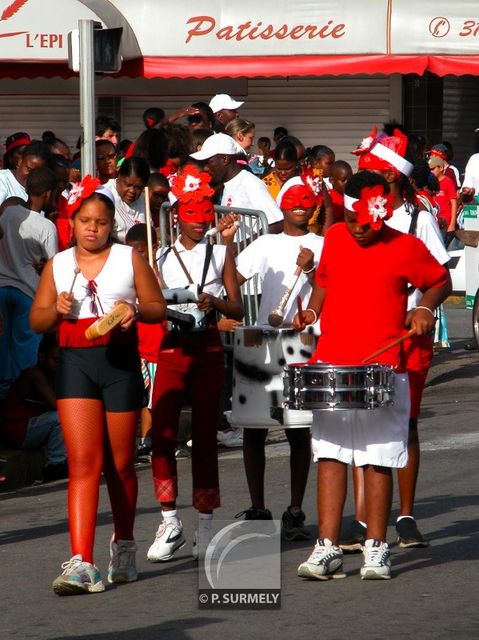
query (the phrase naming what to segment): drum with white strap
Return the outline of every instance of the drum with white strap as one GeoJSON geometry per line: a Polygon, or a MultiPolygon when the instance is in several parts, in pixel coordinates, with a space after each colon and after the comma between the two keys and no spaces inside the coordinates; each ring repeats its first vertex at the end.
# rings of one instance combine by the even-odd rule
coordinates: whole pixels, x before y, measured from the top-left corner
{"type": "Polygon", "coordinates": [[[283,375],[285,365],[308,360],[314,351],[317,337],[309,331],[299,333],[291,329],[278,329],[249,326],[236,328],[234,338],[234,351],[232,399],[232,410],[226,414],[229,422],[233,427],[250,428],[300,428],[309,427],[312,422],[312,413],[308,411],[300,411],[284,407],[285,399],[284,395],[283,375]]]}

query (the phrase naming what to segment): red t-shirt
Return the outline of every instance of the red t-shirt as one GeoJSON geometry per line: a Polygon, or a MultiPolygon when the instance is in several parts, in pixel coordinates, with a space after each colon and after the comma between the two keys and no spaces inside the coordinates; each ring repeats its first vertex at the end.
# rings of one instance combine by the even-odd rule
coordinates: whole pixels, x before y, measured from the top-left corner
{"type": "MultiPolygon", "coordinates": [[[[358,365],[365,358],[405,333],[404,322],[406,314],[408,282],[421,290],[444,285],[447,281],[447,272],[432,256],[421,240],[385,226],[378,241],[367,247],[359,246],[344,223],[336,223],[327,233],[319,265],[316,271],[316,281],[319,286],[326,288],[326,294],[320,318],[321,331],[316,350],[309,362],[321,361],[337,365],[358,365]]],[[[395,367],[400,365],[400,347],[398,346],[378,356],[375,361],[395,367]]]]}
{"type": "Polygon", "coordinates": [[[438,216],[446,221],[448,225],[451,223],[451,199],[457,198],[456,190],[452,181],[446,174],[439,182],[439,190],[435,196],[435,201],[439,208],[438,216]]]}
{"type": "Polygon", "coordinates": [[[329,190],[329,195],[331,199],[333,210],[334,222],[344,222],[344,195],[340,193],[334,189],[329,190]]]}

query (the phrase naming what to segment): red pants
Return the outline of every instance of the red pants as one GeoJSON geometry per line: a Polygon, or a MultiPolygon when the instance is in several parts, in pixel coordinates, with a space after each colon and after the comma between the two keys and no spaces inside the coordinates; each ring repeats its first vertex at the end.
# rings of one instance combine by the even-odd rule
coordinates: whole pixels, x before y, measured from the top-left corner
{"type": "Polygon", "coordinates": [[[424,388],[428,372],[431,365],[433,354],[433,344],[431,336],[415,336],[405,341],[403,347],[404,356],[409,379],[411,407],[410,412],[410,418],[417,418],[420,413],[420,407],[424,388]]]}
{"type": "Polygon", "coordinates": [[[180,414],[187,394],[192,410],[192,450],[193,506],[200,511],[208,511],[220,507],[216,434],[224,377],[224,358],[223,349],[218,331],[214,329],[208,331],[185,333],[173,332],[167,335],[163,341],[154,382],[152,406],[152,470],[156,497],[161,503],[175,502],[177,497],[177,474],[175,452],[180,414]]]}

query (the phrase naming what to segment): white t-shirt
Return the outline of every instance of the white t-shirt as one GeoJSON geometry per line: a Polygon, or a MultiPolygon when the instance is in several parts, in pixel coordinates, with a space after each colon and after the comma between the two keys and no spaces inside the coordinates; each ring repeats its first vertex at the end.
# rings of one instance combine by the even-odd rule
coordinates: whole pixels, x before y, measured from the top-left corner
{"type": "Polygon", "coordinates": [[[116,188],[116,179],[112,178],[104,185],[110,189],[113,195],[115,203],[115,217],[113,235],[121,242],[125,242],[126,233],[134,224],[141,223],[145,223],[145,198],[143,192],[139,198],[130,205],[124,202],[120,197],[116,188]]]}
{"type": "Polygon", "coordinates": [[[28,198],[25,188],[21,185],[9,169],[0,170],[0,205],[9,197],[16,196],[21,198],[26,201],[28,198]]]}
{"type": "Polygon", "coordinates": [[[39,213],[32,211],[20,205],[7,207],[1,217],[1,223],[4,235],[0,242],[0,286],[13,286],[33,298],[38,286],[39,276],[32,265],[38,263],[42,260],[48,260],[58,252],[58,237],[55,225],[39,213]]]}
{"type": "Polygon", "coordinates": [[[479,153],[471,155],[466,165],[464,179],[462,187],[473,188],[475,189],[475,193],[479,195],[479,153]]]}
{"type": "MultiPolygon", "coordinates": [[[[190,283],[173,250],[166,247],[161,248],[157,253],[158,265],[161,277],[167,288],[182,288],[192,290],[196,296],[198,286],[201,282],[205,261],[208,240],[205,238],[191,249],[186,249],[178,238],[175,243],[175,247],[194,284],[190,283]]],[[[226,245],[214,245],[202,291],[216,297],[222,297],[225,293],[223,279],[226,251],[226,245]]],[[[185,304],[170,305],[172,309],[187,313],[197,312],[197,303],[183,303],[185,304]]]]}
{"type": "Polygon", "coordinates": [[[233,207],[259,210],[264,212],[270,225],[283,220],[283,215],[277,204],[269,193],[266,186],[263,181],[248,171],[242,170],[233,178],[225,183],[221,201],[221,205],[227,207],[233,207]]]}
{"type": "MultiPolygon", "coordinates": [[[[432,214],[421,209],[418,214],[415,236],[422,241],[436,260],[443,265],[449,261],[450,257],[445,247],[438,225],[432,214]]],[[[392,228],[404,233],[408,233],[411,222],[411,216],[408,212],[405,205],[394,210],[392,217],[385,223],[392,228]]],[[[408,296],[408,310],[414,308],[418,303],[422,295],[420,291],[416,289],[408,296]]]]}
{"type": "MultiPolygon", "coordinates": [[[[312,250],[314,254],[314,265],[318,264],[325,239],[312,233],[300,236],[281,234],[267,234],[256,239],[237,256],[237,270],[247,280],[258,274],[262,284],[262,293],[257,322],[257,326],[270,326],[268,322],[268,316],[278,305],[286,289],[292,285],[295,279],[294,274],[297,260],[301,246],[312,250]]],[[[308,275],[301,273],[290,296],[284,312],[283,325],[291,324],[297,310],[296,298],[300,295],[305,308],[311,293],[311,286],[308,275]]]]}

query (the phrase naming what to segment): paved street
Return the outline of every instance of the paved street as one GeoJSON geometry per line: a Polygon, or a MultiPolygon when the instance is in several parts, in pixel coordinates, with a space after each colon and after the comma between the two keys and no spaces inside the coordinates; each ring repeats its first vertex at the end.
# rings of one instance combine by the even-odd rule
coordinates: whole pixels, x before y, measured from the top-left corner
{"type": "MultiPolygon", "coordinates": [[[[197,604],[197,569],[189,554],[195,515],[189,504],[191,487],[190,460],[180,460],[180,506],[188,543],[171,563],[149,564],[145,554],[157,528],[159,510],[153,496],[150,466],[139,467],[140,488],[137,527],[139,582],[107,589],[103,594],[61,599],[51,592],[51,580],[59,573],[60,563],[70,558],[65,510],[66,482],[31,488],[0,497],[2,518],[0,545],[2,576],[0,631],[1,640],[83,640],[169,640],[266,638],[371,639],[458,639],[479,637],[478,574],[479,494],[478,353],[463,351],[463,344],[470,334],[470,313],[458,307],[447,309],[452,351],[436,356],[426,389],[420,430],[423,444],[422,469],[418,490],[417,515],[422,532],[431,540],[430,548],[411,550],[392,549],[393,580],[362,582],[358,576],[362,555],[350,555],[345,558],[346,581],[308,582],[296,577],[296,567],[310,554],[311,543],[284,543],[282,553],[282,607],[280,611],[199,611],[197,604]]],[[[240,451],[222,452],[220,462],[223,507],[216,515],[226,520],[249,505],[240,451]]],[[[278,519],[289,502],[287,447],[282,441],[268,445],[267,501],[278,519]]],[[[108,560],[108,543],[112,529],[106,492],[102,486],[96,544],[96,562],[105,577],[108,560]]],[[[314,497],[315,477],[313,469],[304,506],[312,532],[316,534],[314,497]]],[[[344,515],[350,519],[353,510],[349,497],[344,515]]],[[[397,514],[397,498],[395,494],[393,517],[397,514]]],[[[394,530],[390,527],[389,540],[394,541],[394,530]]]]}

